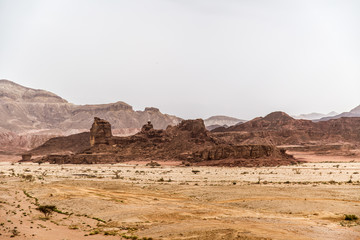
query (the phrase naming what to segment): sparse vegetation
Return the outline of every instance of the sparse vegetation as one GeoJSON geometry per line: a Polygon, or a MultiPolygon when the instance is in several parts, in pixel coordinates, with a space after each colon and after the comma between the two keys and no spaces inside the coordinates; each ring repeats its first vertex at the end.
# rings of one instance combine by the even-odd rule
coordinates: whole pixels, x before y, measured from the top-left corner
{"type": "Polygon", "coordinates": [[[349,221],[355,221],[359,219],[356,215],[351,214],[347,215],[349,214],[345,214],[344,219],[344,220],[349,221]]]}
{"type": "Polygon", "coordinates": [[[9,237],[13,238],[20,235],[20,233],[17,229],[16,226],[15,228],[11,230],[11,234],[13,234],[9,237]]]}
{"type": "Polygon", "coordinates": [[[56,210],[56,206],[52,205],[41,205],[37,208],[36,209],[44,214],[45,218],[47,218],[56,210]]]}
{"type": "Polygon", "coordinates": [[[96,235],[100,233],[100,230],[99,229],[95,229],[93,230],[88,234],[91,235],[96,235]]]}
{"type": "Polygon", "coordinates": [[[198,170],[192,170],[192,173],[197,174],[201,171],[198,170]]]}

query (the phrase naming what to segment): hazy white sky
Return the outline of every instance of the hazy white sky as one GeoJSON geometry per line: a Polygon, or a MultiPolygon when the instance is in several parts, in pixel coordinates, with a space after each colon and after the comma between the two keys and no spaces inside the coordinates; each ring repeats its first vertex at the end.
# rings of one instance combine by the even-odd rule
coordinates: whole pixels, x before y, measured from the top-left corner
{"type": "Polygon", "coordinates": [[[347,111],[360,104],[360,1],[354,0],[142,0],[0,0],[0,79],[8,79],[29,87],[49,90],[76,104],[104,103],[125,101],[139,111],[147,106],[158,107],[163,112],[186,118],[204,118],[219,114],[248,119],[277,110],[285,111],[291,114],[314,112],[347,111]]]}

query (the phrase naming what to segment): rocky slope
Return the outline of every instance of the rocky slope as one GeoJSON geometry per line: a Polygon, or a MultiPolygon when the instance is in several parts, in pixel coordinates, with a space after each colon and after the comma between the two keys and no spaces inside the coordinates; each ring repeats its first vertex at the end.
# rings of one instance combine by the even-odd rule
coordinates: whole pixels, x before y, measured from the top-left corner
{"type": "Polygon", "coordinates": [[[223,139],[234,143],[261,144],[272,144],[276,145],[291,144],[320,143],[328,144],[331,143],[348,142],[356,144],[360,144],[360,118],[340,118],[327,121],[315,122],[308,120],[297,120],[282,112],[275,112],[264,117],[260,117],[239,125],[226,128],[218,128],[213,130],[212,132],[217,133],[217,136],[223,139]]]}
{"type": "Polygon", "coordinates": [[[150,120],[158,128],[164,129],[169,125],[174,125],[181,121],[181,118],[161,113],[157,108],[147,108],[143,111],[134,111],[131,106],[123,102],[119,102],[107,104],[91,105],[75,105],[68,102],[55,94],[42,90],[38,90],[27,88],[7,80],[0,80],[0,127],[13,132],[22,133],[29,130],[50,129],[58,129],[67,131],[70,129],[89,129],[94,116],[105,118],[112,122],[114,129],[133,128],[140,128],[146,121],[150,120]]]}
{"type": "MultiPolygon", "coordinates": [[[[163,114],[157,108],[147,108],[143,111],[134,111],[131,106],[123,102],[119,102],[107,104],[91,105],[76,105],[69,103],[64,99],[52,93],[47,91],[28,88],[7,80],[0,80],[0,125],[1,141],[6,143],[7,149],[11,149],[12,145],[17,152],[18,147],[25,149],[30,146],[32,147],[54,136],[66,135],[70,133],[76,133],[85,131],[90,128],[94,116],[108,119],[113,125],[115,134],[124,135],[134,134],[139,131],[142,125],[150,119],[156,128],[163,129],[170,125],[175,125],[181,121],[179,117],[163,114]],[[32,136],[37,136],[38,141],[32,142],[32,136]],[[56,132],[54,134],[44,133],[44,132],[56,132]],[[25,143],[27,138],[30,142],[25,143]]],[[[0,151],[4,148],[4,144],[0,149],[0,151]]]]}
{"type": "Polygon", "coordinates": [[[57,137],[52,138],[48,140],[43,144],[35,148],[28,152],[34,155],[58,154],[65,154],[81,152],[90,147],[90,133],[88,132],[82,132],[84,133],[75,134],[67,136],[57,137]]]}

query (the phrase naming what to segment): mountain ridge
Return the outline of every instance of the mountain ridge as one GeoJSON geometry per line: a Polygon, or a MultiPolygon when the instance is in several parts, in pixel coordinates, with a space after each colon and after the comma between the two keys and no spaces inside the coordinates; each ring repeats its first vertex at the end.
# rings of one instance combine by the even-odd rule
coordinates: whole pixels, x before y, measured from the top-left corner
{"type": "Polygon", "coordinates": [[[0,128],[21,134],[29,131],[41,129],[59,129],[65,131],[72,129],[87,129],[91,126],[92,120],[95,115],[109,119],[112,123],[115,129],[122,128],[140,128],[145,122],[150,121],[158,128],[163,129],[170,125],[175,125],[183,119],[174,116],[161,113],[159,109],[150,107],[145,108],[144,111],[134,111],[132,106],[124,102],[120,101],[113,103],[103,104],[79,105],[73,104],[53,93],[43,90],[28,88],[8,80],[0,80],[0,128]]]}
{"type": "Polygon", "coordinates": [[[317,121],[325,121],[333,119],[338,119],[344,117],[360,117],[360,105],[352,109],[348,112],[344,112],[340,114],[330,117],[326,117],[318,119],[317,121]]]}
{"type": "Polygon", "coordinates": [[[240,142],[244,144],[270,144],[279,145],[312,143],[316,142],[330,144],[328,143],[350,142],[356,144],[360,141],[360,135],[357,133],[360,132],[360,117],[344,117],[336,119],[332,119],[327,121],[314,122],[310,120],[295,119],[282,112],[276,112],[266,115],[268,116],[255,118],[242,124],[225,128],[219,128],[212,130],[213,133],[217,133],[222,139],[229,139],[234,142],[240,142]]]}

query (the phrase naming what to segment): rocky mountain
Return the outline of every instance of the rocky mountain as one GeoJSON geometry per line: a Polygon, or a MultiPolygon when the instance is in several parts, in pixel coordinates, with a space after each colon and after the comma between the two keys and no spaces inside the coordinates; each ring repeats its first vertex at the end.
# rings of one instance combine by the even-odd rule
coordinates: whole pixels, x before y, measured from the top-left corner
{"type": "Polygon", "coordinates": [[[360,105],[356,107],[355,108],[348,112],[344,112],[340,114],[338,114],[333,116],[325,117],[318,119],[318,121],[326,121],[332,119],[338,119],[344,117],[360,117],[360,105]]]}
{"type": "Polygon", "coordinates": [[[329,114],[317,113],[302,114],[295,116],[292,117],[296,119],[312,120],[316,120],[327,117],[332,117],[337,115],[339,114],[333,111],[331,112],[327,113],[329,114]]]}
{"type": "Polygon", "coordinates": [[[182,120],[177,117],[161,113],[158,108],[147,108],[143,111],[134,111],[131,106],[123,102],[119,102],[107,104],[91,105],[75,105],[68,102],[55,94],[42,90],[37,90],[21,86],[13,82],[6,80],[0,80],[0,127],[7,130],[18,133],[28,132],[29,130],[50,129],[59,129],[65,131],[72,129],[88,129],[92,122],[93,117],[97,116],[108,119],[113,125],[115,129],[132,128],[140,128],[146,122],[150,120],[158,128],[163,129],[170,125],[174,125],[182,120]]]}
{"type": "Polygon", "coordinates": [[[308,120],[298,120],[291,117],[287,114],[282,112],[273,112],[266,116],[257,118],[242,124],[226,128],[223,127],[215,129],[211,132],[217,133],[217,136],[223,139],[234,143],[251,144],[271,144],[275,145],[292,144],[321,143],[327,144],[331,143],[348,142],[356,144],[360,143],[360,118],[356,117],[347,118],[347,117],[325,121],[315,122],[308,120]]]}
{"type": "Polygon", "coordinates": [[[23,143],[24,139],[31,139],[27,136],[42,136],[37,139],[48,139],[54,136],[65,135],[87,131],[91,125],[93,117],[96,116],[107,119],[112,123],[114,130],[114,134],[123,135],[133,134],[139,131],[142,125],[148,121],[152,121],[156,128],[163,129],[170,125],[175,125],[182,120],[178,117],[161,113],[159,109],[150,107],[142,111],[134,111],[131,106],[123,102],[119,102],[107,104],[89,105],[76,105],[68,102],[64,99],[48,91],[28,88],[7,80],[0,80],[0,133],[3,133],[2,139],[10,149],[12,145],[27,147],[31,145],[33,148],[33,143],[23,143]]]}

